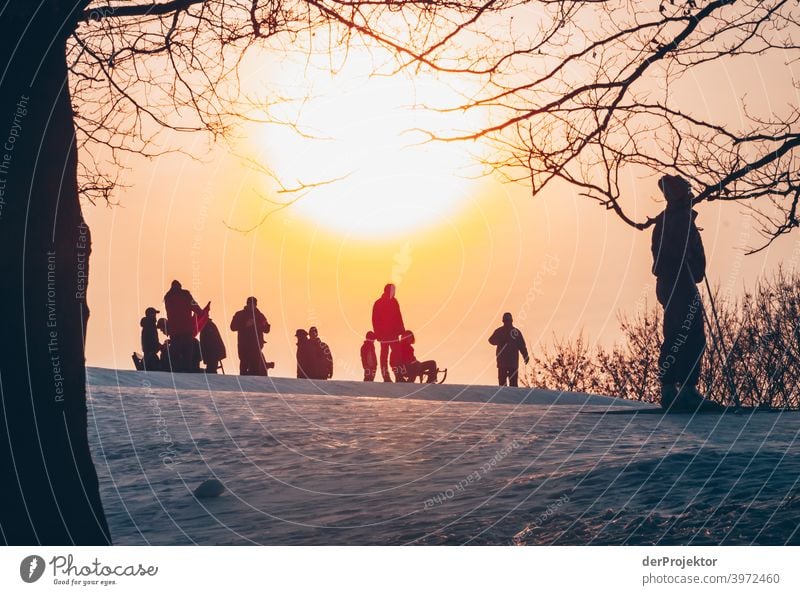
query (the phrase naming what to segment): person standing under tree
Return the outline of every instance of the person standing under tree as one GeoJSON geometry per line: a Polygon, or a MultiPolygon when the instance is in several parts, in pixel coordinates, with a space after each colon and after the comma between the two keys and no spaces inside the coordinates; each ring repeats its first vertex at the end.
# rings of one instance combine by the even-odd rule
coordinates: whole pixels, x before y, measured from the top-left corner
{"type": "Polygon", "coordinates": [[[529,364],[529,357],[523,334],[513,326],[513,318],[511,313],[505,312],[502,317],[503,325],[495,330],[489,339],[490,344],[496,346],[496,357],[498,372],[498,381],[500,386],[518,387],[518,378],[519,355],[522,354],[525,364],[529,364]]]}
{"type": "Polygon", "coordinates": [[[680,176],[665,175],[657,182],[668,204],[663,212],[655,218],[651,247],[653,262],[652,272],[656,277],[656,296],[664,309],[663,324],[663,340],[659,357],[659,375],[661,383],[661,405],[664,410],[672,412],[692,412],[700,410],[723,410],[722,406],[705,399],[696,388],[700,373],[702,357],[706,346],[702,300],[696,285],[705,278],[706,260],[702,239],[695,223],[697,213],[692,207],[694,198],[689,183],[680,176]]]}

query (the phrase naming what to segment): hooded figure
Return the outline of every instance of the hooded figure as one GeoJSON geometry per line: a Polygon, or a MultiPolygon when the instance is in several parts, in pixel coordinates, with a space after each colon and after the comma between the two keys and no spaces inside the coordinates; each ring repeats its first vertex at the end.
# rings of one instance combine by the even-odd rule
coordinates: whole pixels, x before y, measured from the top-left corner
{"type": "Polygon", "coordinates": [[[173,280],[169,291],[165,294],[164,299],[170,340],[169,353],[171,369],[176,372],[183,372],[192,370],[196,359],[194,337],[197,333],[197,324],[195,318],[204,314],[204,310],[200,308],[191,294],[188,290],[183,289],[179,281],[173,280]]]}
{"type": "Polygon", "coordinates": [[[310,341],[308,337],[308,333],[303,329],[298,329],[295,334],[297,341],[296,359],[297,363],[297,378],[301,378],[305,379],[314,377],[313,366],[313,355],[310,341]]]}
{"type": "Polygon", "coordinates": [[[693,197],[690,185],[680,176],[665,175],[657,182],[667,202],[665,210],[656,217],[652,238],[653,273],[656,277],[656,293],[659,303],[664,307],[663,338],[659,359],[659,375],[662,386],[662,408],[673,411],[695,411],[699,408],[716,409],[722,407],[704,399],[697,391],[696,387],[700,372],[701,360],[706,346],[703,316],[703,305],[696,284],[702,281],[705,275],[706,260],[702,240],[695,222],[698,213],[692,209],[693,197]]]}
{"type": "Polygon", "coordinates": [[[380,366],[384,382],[392,382],[389,373],[389,356],[390,350],[396,348],[398,337],[406,331],[398,302],[395,297],[396,289],[394,284],[386,284],[383,294],[374,304],[372,314],[373,328],[376,338],[380,343],[380,366]]]}
{"type": "Polygon", "coordinates": [[[235,313],[230,325],[231,330],[238,333],[237,341],[238,353],[240,361],[240,375],[250,375],[267,376],[267,366],[261,351],[265,341],[263,335],[270,332],[270,326],[265,316],[257,307],[257,299],[249,296],[243,309],[235,313]]]}
{"type": "Polygon", "coordinates": [[[371,331],[366,332],[366,337],[361,347],[360,353],[361,361],[364,372],[364,382],[370,382],[374,381],[376,375],[378,363],[375,347],[375,333],[371,331]]]}
{"type": "Polygon", "coordinates": [[[496,360],[498,371],[498,381],[500,386],[518,387],[518,378],[519,355],[522,354],[525,364],[529,364],[529,357],[524,338],[520,330],[513,326],[513,316],[507,312],[502,317],[503,325],[495,330],[489,339],[490,344],[496,346],[496,360]]]}
{"type": "Polygon", "coordinates": [[[206,365],[206,372],[216,374],[222,360],[226,358],[226,349],[218,328],[214,322],[209,318],[200,333],[199,337],[202,360],[206,365]]]}
{"type": "Polygon", "coordinates": [[[141,344],[143,355],[143,362],[144,370],[151,371],[161,370],[161,363],[158,354],[162,347],[161,342],[159,341],[156,315],[160,312],[152,307],[148,307],[145,311],[145,316],[140,320],[141,332],[141,344]]]}

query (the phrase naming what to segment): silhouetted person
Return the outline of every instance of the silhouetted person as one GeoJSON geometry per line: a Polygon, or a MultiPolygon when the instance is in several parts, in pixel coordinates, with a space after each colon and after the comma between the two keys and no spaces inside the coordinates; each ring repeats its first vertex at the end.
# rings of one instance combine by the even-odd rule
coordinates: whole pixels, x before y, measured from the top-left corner
{"type": "Polygon", "coordinates": [[[373,328],[376,338],[380,343],[380,367],[384,382],[391,382],[389,371],[389,356],[390,350],[396,348],[398,338],[405,330],[399,304],[395,297],[396,289],[394,284],[387,284],[384,289],[383,295],[374,303],[372,315],[373,328]]]}
{"type": "Polygon", "coordinates": [[[399,382],[413,382],[419,377],[426,376],[425,381],[428,383],[436,383],[437,365],[434,360],[428,360],[421,362],[417,360],[414,351],[415,336],[412,331],[406,330],[402,335],[397,346],[397,356],[395,359],[395,373],[396,377],[399,382]]]}
{"type": "Polygon", "coordinates": [[[246,304],[242,310],[236,312],[231,322],[230,329],[238,334],[238,354],[240,361],[240,375],[250,375],[267,376],[267,366],[261,350],[265,342],[263,335],[270,332],[270,326],[265,316],[257,307],[257,299],[251,296],[247,298],[246,304]]]}
{"type": "Polygon", "coordinates": [[[225,359],[227,354],[225,346],[218,328],[214,322],[209,318],[200,332],[199,338],[202,361],[206,364],[205,372],[216,374],[221,364],[221,360],[225,359]]]}
{"type": "Polygon", "coordinates": [[[369,330],[366,334],[366,338],[361,347],[360,354],[362,366],[364,373],[364,382],[371,382],[375,380],[378,363],[375,347],[375,333],[369,330]]]}
{"type": "Polygon", "coordinates": [[[296,359],[297,363],[297,378],[314,378],[313,365],[313,354],[307,331],[303,329],[298,329],[295,334],[297,341],[296,359]]]}
{"type": "Polygon", "coordinates": [[[519,354],[522,354],[525,364],[529,363],[529,357],[523,334],[513,326],[513,316],[507,312],[502,316],[503,325],[495,330],[489,339],[489,343],[496,346],[496,359],[498,371],[498,381],[500,386],[518,387],[519,354]]]}
{"type": "Polygon", "coordinates": [[[162,370],[161,362],[158,355],[162,346],[158,336],[158,332],[156,315],[160,312],[151,306],[145,309],[145,316],[141,319],[140,324],[142,329],[141,334],[141,344],[143,355],[143,365],[145,370],[150,371],[162,370]]]}
{"type": "Polygon", "coordinates": [[[169,353],[171,361],[171,369],[176,372],[186,372],[194,369],[196,360],[194,338],[197,332],[197,325],[195,317],[204,313],[188,290],[183,289],[179,281],[173,280],[169,291],[164,295],[164,300],[167,317],[167,326],[170,338],[169,353]]]}
{"type": "Polygon", "coordinates": [[[705,400],[696,388],[700,373],[701,361],[706,346],[703,316],[703,305],[696,284],[702,281],[705,275],[706,261],[702,240],[695,222],[697,212],[692,209],[693,195],[689,183],[680,176],[665,175],[657,182],[667,201],[666,209],[656,217],[652,238],[653,272],[657,279],[656,286],[657,299],[664,308],[663,327],[663,339],[659,359],[659,375],[662,386],[661,404],[664,409],[675,411],[694,411],[698,409],[723,409],[719,405],[705,400]]]}
{"type": "Polygon", "coordinates": [[[309,377],[315,379],[331,379],[333,372],[333,360],[331,351],[328,345],[319,338],[318,329],[312,326],[309,330],[309,346],[311,362],[311,374],[309,377]]]}

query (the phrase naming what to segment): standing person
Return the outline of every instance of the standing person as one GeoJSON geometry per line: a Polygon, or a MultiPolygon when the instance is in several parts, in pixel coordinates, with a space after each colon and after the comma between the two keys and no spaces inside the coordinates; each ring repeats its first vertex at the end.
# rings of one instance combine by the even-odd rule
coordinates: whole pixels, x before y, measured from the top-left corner
{"type": "Polygon", "coordinates": [[[237,342],[238,354],[240,361],[240,375],[267,376],[267,366],[261,350],[265,342],[263,335],[270,332],[270,326],[265,316],[257,307],[257,299],[251,296],[247,298],[246,303],[242,310],[235,313],[230,325],[231,330],[238,333],[237,342]]]}
{"type": "Polygon", "coordinates": [[[200,347],[202,360],[206,365],[205,372],[216,374],[218,369],[221,365],[221,360],[225,359],[227,354],[225,346],[218,328],[212,320],[208,318],[199,335],[200,347]]]}
{"type": "Polygon", "coordinates": [[[495,330],[489,339],[489,343],[496,346],[496,359],[498,371],[499,386],[505,386],[518,387],[518,379],[519,355],[522,354],[525,364],[529,364],[529,357],[523,334],[513,326],[513,318],[511,313],[505,312],[502,318],[503,325],[495,330]]]}
{"type": "Polygon", "coordinates": [[[392,382],[389,371],[389,352],[397,347],[398,338],[405,330],[399,304],[395,296],[396,288],[394,284],[387,284],[384,289],[383,295],[374,303],[372,315],[373,330],[380,345],[380,368],[384,382],[392,382]]]}
{"type": "Polygon", "coordinates": [[[312,374],[310,377],[316,379],[331,379],[333,372],[333,361],[332,354],[328,345],[322,341],[319,337],[318,329],[312,325],[309,330],[309,338],[312,366],[312,374]]]}
{"type": "Polygon", "coordinates": [[[140,320],[141,332],[141,344],[143,355],[143,363],[145,371],[156,371],[162,369],[160,360],[158,354],[162,347],[158,334],[156,314],[160,312],[151,306],[145,309],[145,316],[140,320]]]}
{"type": "Polygon", "coordinates": [[[664,307],[663,338],[659,359],[659,375],[662,387],[661,404],[663,409],[674,412],[725,409],[719,405],[703,398],[696,388],[700,373],[701,360],[706,346],[703,316],[703,305],[696,284],[702,281],[705,275],[706,261],[702,239],[695,222],[698,213],[692,209],[693,195],[689,183],[680,176],[664,175],[658,183],[668,205],[656,218],[652,237],[653,273],[656,277],[656,293],[659,303],[664,307]]]}
{"type": "Polygon", "coordinates": [[[196,318],[204,313],[188,290],[183,289],[179,281],[173,279],[170,290],[164,295],[164,300],[167,317],[167,327],[169,331],[170,343],[169,349],[170,367],[174,372],[184,372],[192,370],[194,357],[194,337],[197,332],[196,318]]]}
{"type": "Polygon", "coordinates": [[[371,331],[366,332],[366,337],[361,347],[360,353],[365,382],[370,382],[374,381],[376,375],[378,363],[375,347],[375,333],[371,331]]]}
{"type": "Polygon", "coordinates": [[[302,379],[314,378],[313,355],[307,331],[303,329],[297,329],[295,336],[297,340],[296,361],[297,359],[297,378],[302,379]]]}

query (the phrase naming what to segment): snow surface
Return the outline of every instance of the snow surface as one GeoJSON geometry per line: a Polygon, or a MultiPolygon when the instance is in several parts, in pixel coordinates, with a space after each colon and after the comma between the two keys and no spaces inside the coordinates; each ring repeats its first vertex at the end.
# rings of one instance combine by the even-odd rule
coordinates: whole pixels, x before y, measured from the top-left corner
{"type": "Polygon", "coordinates": [[[416,385],[137,372],[89,368],[89,421],[92,446],[114,543],[128,545],[211,544],[697,544],[800,544],[800,415],[796,413],[763,413],[732,415],[601,415],[607,411],[623,411],[647,406],[609,397],[541,390],[455,385],[416,385]],[[198,500],[192,492],[207,479],[219,479],[227,489],[220,497],[198,500]]]}

